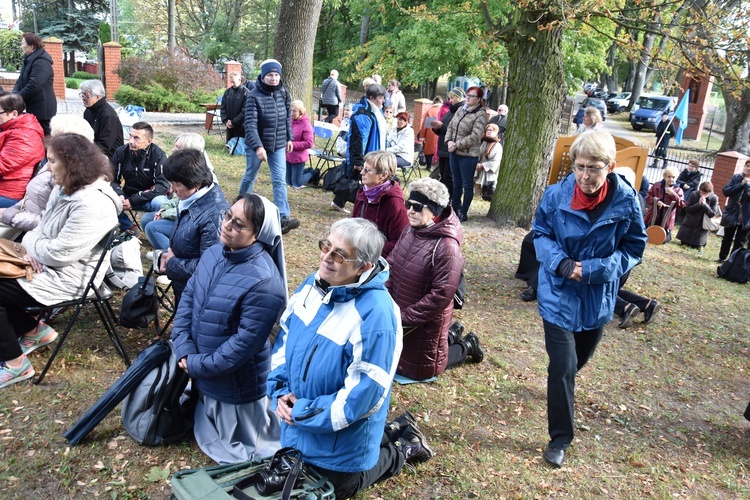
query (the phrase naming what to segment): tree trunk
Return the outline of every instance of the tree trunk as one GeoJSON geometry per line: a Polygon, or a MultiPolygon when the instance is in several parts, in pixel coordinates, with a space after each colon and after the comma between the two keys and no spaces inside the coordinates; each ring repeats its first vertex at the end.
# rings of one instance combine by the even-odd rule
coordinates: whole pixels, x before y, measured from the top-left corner
{"type": "Polygon", "coordinates": [[[735,151],[750,156],[750,90],[746,89],[741,92],[741,99],[735,98],[729,90],[722,88],[722,92],[725,104],[727,117],[726,122],[724,138],[719,151],[735,151]]]}
{"type": "Polygon", "coordinates": [[[360,45],[366,44],[369,40],[370,15],[362,15],[361,23],[360,28],[360,45]]]}
{"type": "Polygon", "coordinates": [[[274,47],[274,56],[282,64],[282,78],[285,86],[290,93],[292,99],[301,99],[308,110],[312,110],[312,83],[313,54],[318,23],[323,0],[282,0],[280,5],[274,47]]]}
{"type": "Polygon", "coordinates": [[[500,225],[513,225],[526,228],[530,226],[538,203],[547,184],[558,124],[566,91],[563,67],[562,44],[563,27],[559,25],[549,30],[539,30],[536,22],[530,22],[523,13],[506,39],[509,56],[509,108],[506,144],[499,173],[498,184],[488,215],[500,225]]]}
{"type": "MultiPolygon", "coordinates": [[[[646,74],[649,65],[655,37],[653,33],[649,32],[645,32],[643,38],[643,42],[639,60],[637,61],[632,90],[631,103],[635,103],[640,96],[643,88],[646,82],[646,74]]],[[[658,25],[654,24],[650,24],[649,26],[652,30],[658,25]]]]}

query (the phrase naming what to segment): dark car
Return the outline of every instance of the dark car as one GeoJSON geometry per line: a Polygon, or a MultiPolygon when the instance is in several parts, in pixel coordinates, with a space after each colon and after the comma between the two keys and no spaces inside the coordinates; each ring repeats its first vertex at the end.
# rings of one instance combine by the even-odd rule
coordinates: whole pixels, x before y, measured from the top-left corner
{"type": "Polygon", "coordinates": [[[592,106],[598,109],[602,116],[603,120],[606,120],[607,112],[606,104],[603,99],[590,97],[583,100],[581,104],[581,108],[584,109],[587,107],[592,106]]]}
{"type": "Polygon", "coordinates": [[[599,88],[595,90],[590,94],[590,97],[592,97],[605,100],[608,98],[609,93],[603,89],[599,88]]]}

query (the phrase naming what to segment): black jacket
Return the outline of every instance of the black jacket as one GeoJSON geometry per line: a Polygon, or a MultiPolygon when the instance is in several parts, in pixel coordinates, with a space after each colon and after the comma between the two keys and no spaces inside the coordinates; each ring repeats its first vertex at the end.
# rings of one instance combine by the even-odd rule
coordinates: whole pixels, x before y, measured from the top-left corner
{"type": "Polygon", "coordinates": [[[227,88],[223,96],[221,104],[220,113],[221,121],[225,124],[231,120],[234,131],[234,136],[240,136],[244,137],[245,133],[245,129],[244,125],[245,119],[245,108],[247,97],[250,92],[245,86],[240,86],[236,88],[232,87],[227,88]]]}
{"type": "Polygon", "coordinates": [[[263,82],[259,75],[254,89],[248,94],[245,110],[245,138],[247,147],[255,152],[261,146],[269,153],[285,148],[287,141],[292,141],[292,133],[289,95],[282,82],[272,87],[263,82]]]}
{"type": "Polygon", "coordinates": [[[105,98],[100,98],[98,101],[84,111],[83,118],[90,124],[94,131],[95,143],[111,161],[116,149],[124,145],[123,132],[123,128],[118,116],[114,109],[108,104],[105,98]]]}
{"type": "Polygon", "coordinates": [[[133,207],[141,207],[159,195],[166,195],[171,185],[163,175],[163,165],[168,157],[159,147],[152,143],[136,156],[131,151],[128,144],[122,146],[115,151],[112,160],[112,164],[114,168],[115,179],[113,187],[117,193],[125,196],[130,202],[133,207]],[[121,180],[124,180],[124,185],[120,188],[121,180]]]}
{"type": "Polygon", "coordinates": [[[668,120],[666,121],[659,121],[656,127],[655,132],[657,138],[657,142],[656,149],[666,149],[669,145],[670,139],[676,135],[675,127],[673,122],[668,120]]]}
{"type": "Polygon", "coordinates": [[[437,156],[440,158],[448,158],[450,154],[445,138],[449,124],[452,120],[455,113],[464,103],[463,101],[450,105],[450,111],[443,116],[442,121],[442,125],[438,133],[436,132],[438,136],[437,156]]]}
{"type": "Polygon", "coordinates": [[[43,49],[39,49],[24,57],[23,67],[12,92],[19,93],[23,98],[26,105],[26,111],[34,115],[40,121],[50,120],[57,113],[57,104],[53,87],[54,74],[52,57],[43,49]]]}

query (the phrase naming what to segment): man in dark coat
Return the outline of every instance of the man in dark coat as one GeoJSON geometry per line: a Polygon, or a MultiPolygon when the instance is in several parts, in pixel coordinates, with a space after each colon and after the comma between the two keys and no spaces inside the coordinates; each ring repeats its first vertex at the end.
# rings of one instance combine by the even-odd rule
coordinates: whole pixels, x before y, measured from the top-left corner
{"type": "Polygon", "coordinates": [[[657,138],[657,142],[654,154],[654,160],[651,166],[653,168],[657,168],[658,164],[658,158],[662,158],[663,161],[662,168],[667,168],[667,152],[670,139],[676,135],[675,127],[673,123],[669,118],[669,114],[665,111],[662,115],[661,120],[657,125],[655,132],[657,138]]]}
{"type": "Polygon", "coordinates": [[[22,96],[26,105],[26,112],[35,115],[46,136],[50,134],[50,128],[49,124],[52,117],[56,115],[57,105],[53,87],[54,74],[52,57],[43,49],[42,39],[34,33],[23,33],[20,46],[24,54],[24,63],[18,79],[12,92],[18,93],[22,96]]]}
{"type": "Polygon", "coordinates": [[[244,120],[245,122],[245,108],[247,97],[251,91],[246,86],[242,85],[242,75],[238,72],[231,72],[229,75],[231,86],[227,88],[222,98],[220,112],[221,121],[226,125],[226,138],[227,144],[233,137],[240,137],[244,139],[245,133],[244,120]]]}
{"type": "Polygon", "coordinates": [[[116,150],[124,144],[122,124],[116,112],[107,102],[105,98],[105,88],[99,79],[84,81],[80,87],[80,96],[86,109],[83,115],[84,119],[89,123],[94,131],[94,142],[111,161],[116,150]]]}

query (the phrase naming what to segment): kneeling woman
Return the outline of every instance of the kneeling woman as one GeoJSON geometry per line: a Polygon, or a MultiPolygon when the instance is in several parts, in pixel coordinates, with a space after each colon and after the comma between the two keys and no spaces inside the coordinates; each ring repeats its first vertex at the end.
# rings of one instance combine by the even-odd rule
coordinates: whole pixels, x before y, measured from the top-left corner
{"type": "Polygon", "coordinates": [[[453,298],[458,286],[463,267],[463,259],[461,251],[462,233],[460,221],[449,205],[450,199],[446,186],[435,179],[425,178],[411,182],[409,199],[405,202],[410,226],[403,233],[388,258],[391,269],[391,276],[387,286],[395,302],[399,305],[404,331],[404,346],[397,373],[415,380],[425,380],[440,374],[447,368],[460,364],[470,355],[475,363],[482,362],[483,356],[478,337],[472,332],[461,339],[460,332],[453,328],[449,336],[453,313],[453,298]]]}
{"type": "Polygon", "coordinates": [[[270,367],[271,349],[269,336],[286,303],[285,273],[278,212],[273,204],[258,195],[244,194],[223,216],[221,243],[206,250],[183,294],[174,323],[172,338],[179,364],[195,382],[199,397],[196,409],[194,431],[196,440],[203,451],[216,462],[229,463],[270,456],[279,448],[280,421],[270,409],[270,401],[265,395],[265,386],[270,367]]]}

